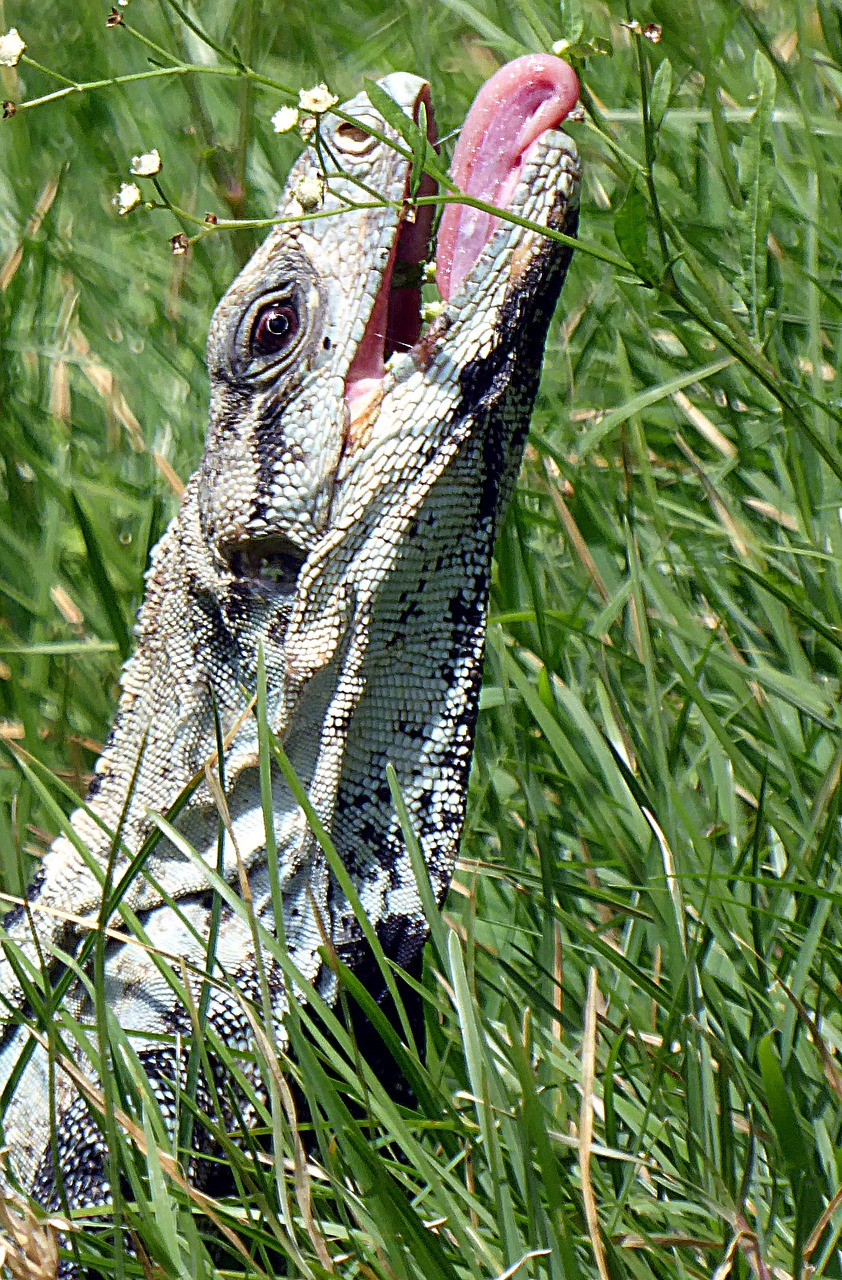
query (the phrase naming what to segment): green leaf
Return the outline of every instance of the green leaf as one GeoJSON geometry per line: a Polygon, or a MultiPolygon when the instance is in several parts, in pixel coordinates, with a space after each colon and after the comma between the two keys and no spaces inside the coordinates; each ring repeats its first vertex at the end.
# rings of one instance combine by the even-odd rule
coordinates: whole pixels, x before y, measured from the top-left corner
{"type": "Polygon", "coordinates": [[[647,257],[647,204],[645,198],[634,183],[629,188],[625,199],[614,215],[614,232],[618,243],[623,253],[644,281],[652,281],[656,274],[647,257]]]}
{"type": "Polygon", "coordinates": [[[561,25],[567,39],[572,44],[576,44],[581,41],[585,24],[582,0],[561,0],[560,4],[561,14],[561,25]]]}
{"type": "Polygon", "coordinates": [[[427,129],[426,108],[421,109],[422,125],[416,124],[377,82],[364,78],[365,89],[371,103],[384,119],[399,135],[409,148],[413,163],[410,181],[410,194],[416,195],[422,172],[426,170],[440,182],[449,183],[448,176],[437,160],[436,154],[429,145],[426,134],[427,129]]]}
{"type": "Polygon", "coordinates": [[[366,93],[372,105],[386,121],[412,149],[416,144],[419,131],[418,127],[402,108],[377,82],[364,77],[363,82],[366,93]]]}
{"type": "MultiPolygon", "coordinates": [[[[704,382],[722,372],[733,363],[733,358],[729,356],[679,375],[662,384],[642,390],[622,405],[604,415],[598,423],[582,435],[576,442],[576,456],[582,460],[595,449],[599,443],[617,427],[635,415],[664,400],[696,382],[704,382]]],[[[543,441],[536,440],[537,448],[545,447],[543,441]]]]}
{"type": "Polygon", "coordinates": [[[745,201],[740,220],[744,287],[748,296],[752,334],[756,341],[763,341],[764,315],[767,304],[767,244],[771,214],[771,193],[775,172],[775,159],[770,137],[772,114],[775,100],[776,82],[775,73],[762,53],[758,51],[755,56],[753,69],[757,92],[757,103],[752,122],[739,153],[738,174],[745,201]]]}
{"type": "Polygon", "coordinates": [[[447,954],[447,930],[441,915],[430,878],[430,874],[403,798],[397,774],[392,763],[386,766],[386,776],[398,820],[407,848],[426,920],[441,964],[445,965],[447,954]]]}
{"type": "Polygon", "coordinates": [[[424,168],[429,147],[427,132],[428,127],[426,107],[423,101],[419,105],[419,117],[412,145],[412,151],[413,155],[409,186],[409,193],[412,198],[417,196],[424,174],[424,168]]]}
{"type": "Polygon", "coordinates": [[[823,35],[829,51],[836,62],[842,66],[842,0],[817,0],[818,12],[823,35]]]}
{"type": "Polygon", "coordinates": [[[311,830],[325,855],[332,871],[346,895],[367,942],[400,1017],[406,1039],[412,1043],[413,1037],[391,968],[376,932],[362,905],[359,895],[347,868],[342,861],[331,838],[318,817],[306,791],[280,743],[270,737],[269,744],[277,764],[295,798],[303,810],[311,830]]]}
{"type": "MultiPolygon", "coordinates": [[[[780,1148],[784,1169],[792,1190],[796,1208],[796,1224],[793,1256],[795,1273],[801,1270],[802,1246],[807,1236],[814,1228],[824,1209],[821,1184],[821,1171],[818,1149],[809,1149],[806,1138],[807,1130],[797,1111],[791,1090],[784,1075],[774,1044],[774,1035],[770,1031],[759,1041],[757,1055],[768,1111],[780,1148]]],[[[825,1274],[839,1276],[838,1263],[832,1263],[825,1274]]],[[[809,1099],[804,1098],[804,1104],[809,1107],[809,1099]]]]}
{"type": "Polygon", "coordinates": [[[808,1163],[808,1154],[803,1132],[789,1093],[774,1046],[774,1035],[770,1031],[758,1043],[757,1056],[763,1082],[766,1102],[771,1120],[779,1142],[785,1166],[790,1173],[798,1173],[808,1163]]]}
{"type": "Polygon", "coordinates": [[[155,1224],[167,1254],[169,1264],[179,1276],[184,1276],[183,1262],[176,1216],[168,1193],[158,1150],[158,1139],[153,1127],[148,1105],[144,1098],[142,1113],[142,1123],[147,1151],[147,1168],[149,1179],[151,1206],[154,1210],[155,1224]]]}
{"type": "Polygon", "coordinates": [[[118,647],[122,661],[127,658],[131,649],[131,637],[117,595],[106,568],[94,527],[75,494],[71,490],[70,497],[71,505],[85,544],[90,566],[91,578],[109,622],[113,637],[118,647]]]}
{"type": "Polygon", "coordinates": [[[672,91],[672,67],[668,58],[664,58],[658,67],[652,82],[649,99],[649,117],[652,131],[657,132],[661,124],[669,104],[672,91]]]}

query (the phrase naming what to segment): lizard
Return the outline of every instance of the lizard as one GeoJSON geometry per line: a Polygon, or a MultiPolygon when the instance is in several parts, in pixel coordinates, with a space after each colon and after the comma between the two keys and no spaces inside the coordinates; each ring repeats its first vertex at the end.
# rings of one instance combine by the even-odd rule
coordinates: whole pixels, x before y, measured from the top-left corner
{"type": "MultiPolygon", "coordinates": [[[[174,1043],[192,1031],[161,957],[179,957],[204,971],[215,881],[248,896],[260,927],[280,936],[297,972],[330,1003],[338,996],[335,972],[325,960],[325,944],[376,987],[360,922],[283,770],[261,767],[255,697],[264,679],[266,719],[339,856],[388,960],[405,969],[417,963],[428,933],[422,902],[385,776],[392,763],[439,904],[452,877],[463,821],[481,678],[493,543],[520,465],[549,323],[568,267],[578,214],[579,165],[574,143],[557,128],[577,102],[577,78],[568,64],[547,55],[527,55],[502,68],[481,90],[461,130],[450,174],[458,192],[509,212],[510,222],[453,196],[445,201],[435,242],[439,313],[422,327],[420,277],[432,231],[435,183],[426,173],[410,196],[414,157],[377,105],[384,93],[436,145],[429,84],[407,73],[391,74],[320,122],[318,145],[306,149],[290,173],[276,225],[217,305],[208,339],[209,425],[202,461],[152,559],[116,717],[87,796],[42,858],[26,900],[4,917],[0,963],[0,1080],[7,1181],[48,1207],[107,1204],[110,1195],[101,1126],[78,1079],[91,1066],[76,1046],[57,1067],[31,1009],[64,977],[56,1025],[70,1018],[97,1034],[90,953],[75,961],[87,938],[108,926],[100,971],[108,1017],[125,1030],[167,1116],[185,1068],[174,1043]]],[[[256,933],[228,899],[222,903],[206,1017],[208,1033],[247,1051],[253,1035],[245,1004],[260,1008],[256,933]]],[[[263,959],[280,1044],[290,988],[275,963],[263,959]]]]}

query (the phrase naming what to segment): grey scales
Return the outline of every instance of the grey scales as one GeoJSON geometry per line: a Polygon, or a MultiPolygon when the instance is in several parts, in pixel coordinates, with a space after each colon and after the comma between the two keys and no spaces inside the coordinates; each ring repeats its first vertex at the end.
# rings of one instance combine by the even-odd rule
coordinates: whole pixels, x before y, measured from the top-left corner
{"type": "MultiPolygon", "coordinates": [[[[357,916],[283,773],[273,762],[262,798],[256,696],[263,670],[267,720],[343,864],[388,959],[405,968],[418,961],[429,929],[385,775],[392,764],[439,902],[449,886],[463,824],[481,676],[493,544],[522,456],[547,330],[570,259],[570,245],[541,234],[541,227],[576,233],[579,169],[574,144],[556,128],[574,105],[579,86],[566,63],[537,54],[506,66],[485,86],[465,123],[451,173],[467,204],[450,195],[438,231],[439,311],[422,326],[420,282],[432,232],[435,184],[426,175],[410,194],[412,159],[406,144],[363,92],[320,121],[319,146],[306,149],[289,175],[275,227],[219,302],[209,333],[210,410],[205,454],[154,554],[116,717],[85,802],[44,856],[26,900],[2,921],[0,1064],[5,1182],[50,1209],[108,1204],[110,1191],[95,1075],[69,1025],[98,1037],[91,937],[105,930],[98,979],[108,1018],[127,1037],[173,1126],[192,1024],[174,991],[173,973],[199,1002],[216,884],[250,900],[255,921],[282,939],[295,969],[328,1003],[337,1000],[336,974],[324,958],[327,943],[350,968],[365,972],[368,949],[357,916]],[[52,1037],[39,1030],[37,1011],[56,986],[63,990],[52,1037]],[[513,220],[494,218],[480,203],[506,209],[513,220]]],[[[247,1054],[261,1013],[258,968],[269,983],[276,1042],[283,1044],[289,986],[244,913],[223,900],[214,957],[217,975],[204,1006],[210,1062],[219,1039],[247,1054]]],[[[378,83],[402,112],[434,132],[428,84],[409,74],[393,74],[378,83]]]]}

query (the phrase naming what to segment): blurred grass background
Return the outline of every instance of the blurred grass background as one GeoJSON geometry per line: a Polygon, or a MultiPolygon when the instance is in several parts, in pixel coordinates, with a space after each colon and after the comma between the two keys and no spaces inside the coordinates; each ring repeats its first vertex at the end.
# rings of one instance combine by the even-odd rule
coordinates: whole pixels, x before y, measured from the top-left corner
{"type": "MultiPolygon", "coordinates": [[[[441,135],[457,129],[479,84],[504,60],[566,38],[579,48],[587,120],[570,126],[584,157],[582,235],[625,262],[621,269],[579,252],[552,332],[526,464],[498,549],[487,667],[461,872],[444,914],[451,933],[427,965],[429,1094],[398,1111],[368,1081],[363,1121],[334,1099],[354,1095],[354,1072],[306,1052],[287,1069],[323,1105],[330,1137],[311,1171],[320,1229],[276,1187],[224,1209],[252,1255],[211,1263],[190,1216],[199,1208],[172,1183],[133,1184],[138,1208],[125,1208],[162,1275],[266,1275],[270,1246],[292,1258],[283,1274],[403,1277],[841,1277],[842,1149],[840,854],[842,459],[840,453],[842,3],[838,0],[654,0],[639,7],[588,0],[267,5],[251,0],[131,0],[113,29],[99,0],[61,7],[4,0],[0,28],[18,27],[31,60],[2,71],[3,97],[20,103],[62,87],[58,75],[80,83],[135,74],[174,58],[197,71],[112,85],[20,111],[0,128],[0,739],[20,745],[80,790],[108,730],[148,557],[201,450],[208,392],[203,350],[211,309],[262,232],[216,232],[175,258],[168,237],[197,228],[164,209],[117,218],[111,203],[135,153],[158,147],[167,198],[194,216],[269,217],[298,144],[268,123],[288,95],[240,76],[217,74],[230,53],[294,93],[323,79],[344,99],[363,78],[405,68],[431,79],[441,135]],[[659,42],[622,24],[660,24],[659,42]]],[[[0,879],[14,892],[49,832],[39,801],[8,758],[0,771],[0,879]]],[[[120,1253],[115,1274],[141,1271],[120,1253]]]]}

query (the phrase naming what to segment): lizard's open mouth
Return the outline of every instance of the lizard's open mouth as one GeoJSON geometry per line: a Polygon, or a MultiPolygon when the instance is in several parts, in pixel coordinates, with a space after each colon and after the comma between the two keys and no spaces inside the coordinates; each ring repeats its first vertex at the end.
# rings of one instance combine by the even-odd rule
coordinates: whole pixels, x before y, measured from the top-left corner
{"type": "MultiPolygon", "coordinates": [[[[463,125],[451,167],[451,179],[465,194],[501,208],[508,208],[529,154],[546,132],[559,126],[578,100],[579,84],[570,65],[550,55],[526,55],[504,66],[482,87],[463,125]]],[[[393,353],[412,349],[421,333],[421,268],[429,239],[433,207],[416,207],[414,220],[404,218],[363,337],[345,380],[351,433],[379,402],[386,362],[393,353]]],[[[485,211],[455,202],[445,206],[437,237],[436,278],[441,296],[446,302],[456,295],[501,222],[485,211]]],[[[428,98],[422,93],[427,112],[429,139],[435,143],[435,132],[428,98]]],[[[418,194],[424,196],[435,193],[435,184],[426,174],[418,194]]]]}
{"type": "MultiPolygon", "coordinates": [[[[346,377],[346,400],[351,428],[379,402],[386,362],[393,353],[410,350],[420,337],[422,265],[427,251],[434,212],[434,206],[418,206],[401,218],[397,235],[366,328],[346,377]]],[[[429,86],[425,86],[416,102],[414,115],[417,124],[423,106],[427,121],[427,138],[436,147],[437,135],[429,94],[429,86]]],[[[436,193],[436,182],[424,173],[417,195],[426,197],[436,193]]]]}

